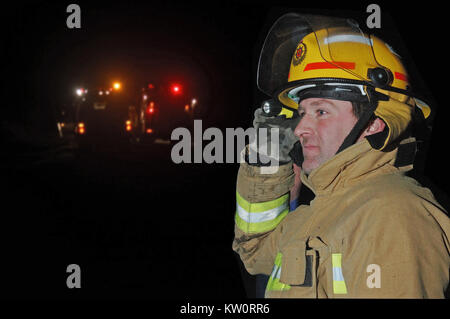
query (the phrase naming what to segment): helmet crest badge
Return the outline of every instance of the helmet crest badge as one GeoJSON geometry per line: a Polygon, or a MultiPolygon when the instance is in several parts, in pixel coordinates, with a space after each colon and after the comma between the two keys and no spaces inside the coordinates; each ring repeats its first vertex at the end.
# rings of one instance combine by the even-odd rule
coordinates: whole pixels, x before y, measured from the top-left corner
{"type": "Polygon", "coordinates": [[[293,56],[293,65],[295,65],[296,66],[302,62],[305,56],[306,52],[307,49],[305,44],[304,44],[302,40],[298,45],[296,49],[295,53],[293,56]]]}

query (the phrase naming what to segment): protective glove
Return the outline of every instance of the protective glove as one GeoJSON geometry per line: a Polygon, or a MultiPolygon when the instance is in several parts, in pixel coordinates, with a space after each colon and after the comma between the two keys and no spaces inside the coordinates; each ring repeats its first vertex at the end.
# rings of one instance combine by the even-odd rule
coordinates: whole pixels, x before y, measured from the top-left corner
{"type": "Polygon", "coordinates": [[[299,140],[298,139],[289,153],[289,155],[294,163],[299,167],[301,167],[304,160],[303,154],[302,152],[302,148],[301,144],[299,140]]]}
{"type": "Polygon", "coordinates": [[[289,154],[293,149],[295,143],[299,142],[298,138],[294,135],[294,131],[300,119],[299,117],[287,118],[284,116],[267,116],[260,107],[255,111],[254,116],[253,127],[255,128],[256,136],[255,140],[249,144],[249,156],[245,158],[248,164],[258,166],[266,166],[276,164],[281,165],[286,164],[292,160],[291,156],[298,151],[298,147],[293,154],[289,154]],[[276,137],[276,134],[272,135],[271,129],[278,129],[278,141],[272,141],[272,137],[276,137]],[[266,134],[264,134],[264,130],[258,130],[266,127],[266,134]],[[278,153],[276,147],[276,146],[278,146],[278,153]]]}

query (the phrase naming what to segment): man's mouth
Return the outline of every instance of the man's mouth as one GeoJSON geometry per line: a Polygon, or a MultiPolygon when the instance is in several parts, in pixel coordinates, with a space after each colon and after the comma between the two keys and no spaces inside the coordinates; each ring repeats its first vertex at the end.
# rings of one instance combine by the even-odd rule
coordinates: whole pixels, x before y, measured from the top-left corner
{"type": "Polygon", "coordinates": [[[305,157],[317,156],[315,155],[317,155],[319,151],[319,147],[315,145],[309,144],[305,144],[307,145],[302,146],[303,153],[305,157]]]}
{"type": "Polygon", "coordinates": [[[302,149],[310,150],[318,148],[318,146],[310,144],[307,144],[302,146],[304,148],[302,149]]]}

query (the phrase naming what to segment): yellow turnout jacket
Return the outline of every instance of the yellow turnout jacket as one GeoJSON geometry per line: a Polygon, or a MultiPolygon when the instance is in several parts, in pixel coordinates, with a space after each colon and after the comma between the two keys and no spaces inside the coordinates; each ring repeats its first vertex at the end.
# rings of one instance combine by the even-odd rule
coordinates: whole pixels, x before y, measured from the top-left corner
{"type": "Polygon", "coordinates": [[[445,211],[435,199],[430,191],[405,174],[413,165],[403,165],[398,149],[415,141],[411,139],[403,141],[400,146],[390,151],[376,151],[365,139],[341,152],[315,170],[308,176],[302,173],[302,182],[314,192],[315,197],[309,205],[302,205],[289,214],[289,190],[293,184],[292,164],[282,165],[276,174],[261,174],[260,168],[241,163],[237,181],[237,204],[235,234],[233,249],[239,254],[249,274],[270,274],[265,297],[348,298],[443,298],[449,281],[450,256],[449,251],[450,221],[445,211]]]}

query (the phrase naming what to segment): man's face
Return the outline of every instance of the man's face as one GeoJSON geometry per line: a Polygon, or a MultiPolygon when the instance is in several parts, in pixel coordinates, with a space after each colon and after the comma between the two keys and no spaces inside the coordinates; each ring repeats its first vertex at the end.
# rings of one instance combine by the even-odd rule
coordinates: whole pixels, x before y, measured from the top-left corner
{"type": "Polygon", "coordinates": [[[302,167],[303,171],[307,174],[334,156],[348,134],[356,123],[357,119],[353,113],[351,102],[319,98],[309,98],[300,102],[298,111],[301,119],[294,132],[299,139],[302,145],[304,160],[302,167]]]}

